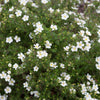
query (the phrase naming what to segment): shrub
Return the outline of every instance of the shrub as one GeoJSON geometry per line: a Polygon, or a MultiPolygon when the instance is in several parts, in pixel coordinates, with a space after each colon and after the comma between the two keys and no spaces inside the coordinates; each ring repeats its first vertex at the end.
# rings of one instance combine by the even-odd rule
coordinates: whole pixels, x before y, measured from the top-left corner
{"type": "Polygon", "coordinates": [[[4,0],[0,6],[0,63],[1,67],[0,68],[0,100],[7,100],[5,99],[12,100],[84,100],[82,99],[89,100],[100,100],[100,88],[99,90],[100,82],[100,49],[99,51],[100,45],[100,18],[99,20],[100,13],[100,9],[99,0],[84,0],[84,2],[77,0],[35,0],[34,2],[31,0],[4,0]]]}

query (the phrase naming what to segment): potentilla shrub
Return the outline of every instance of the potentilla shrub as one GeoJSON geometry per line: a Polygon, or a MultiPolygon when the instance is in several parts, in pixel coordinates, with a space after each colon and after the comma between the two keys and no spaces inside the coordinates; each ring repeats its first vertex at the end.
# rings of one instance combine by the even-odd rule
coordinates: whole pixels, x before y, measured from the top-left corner
{"type": "Polygon", "coordinates": [[[99,100],[100,98],[100,88],[99,90],[100,82],[100,24],[100,18],[99,20],[100,12],[100,5],[99,0],[83,0],[83,2],[79,0],[33,0],[35,1],[29,0],[3,0],[0,5],[0,100],[99,100]]]}

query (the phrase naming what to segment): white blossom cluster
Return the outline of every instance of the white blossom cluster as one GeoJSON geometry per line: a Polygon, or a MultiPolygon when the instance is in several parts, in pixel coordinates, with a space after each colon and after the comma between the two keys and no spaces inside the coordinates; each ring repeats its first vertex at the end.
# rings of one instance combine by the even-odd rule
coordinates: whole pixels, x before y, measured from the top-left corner
{"type": "MultiPolygon", "coordinates": [[[[66,74],[66,72],[63,72],[59,75],[62,77],[58,77],[58,80],[61,86],[66,87],[64,86],[68,86],[67,82],[65,81],[69,81],[71,77],[70,76],[69,74],[66,74]]],[[[71,91],[71,90],[70,89],[70,91],[71,91]]]]}
{"type": "Polygon", "coordinates": [[[94,91],[96,95],[97,94],[100,94],[99,89],[98,91],[99,88],[95,81],[95,79],[94,81],[90,74],[88,74],[86,75],[88,82],[87,80],[87,84],[81,84],[82,89],[81,92],[84,96],[85,99],[87,100],[91,99],[89,100],[99,100],[95,98],[94,97],[93,99],[90,93],[94,91]],[[91,87],[91,85],[92,85],[92,86],[91,87]]]}
{"type": "MultiPolygon", "coordinates": [[[[10,43],[9,44],[13,42],[13,38],[11,36],[6,38],[6,43],[10,43]]],[[[16,35],[14,38],[14,39],[17,43],[21,41],[21,38],[16,35]]]]}
{"type": "MultiPolygon", "coordinates": [[[[50,62],[50,65],[51,69],[56,69],[58,67],[57,62],[50,62]]],[[[65,67],[66,66],[62,63],[60,63],[60,68],[64,69],[65,67]]]]}
{"type": "Polygon", "coordinates": [[[42,24],[39,22],[35,23],[37,24],[33,24],[33,27],[36,27],[35,31],[34,29],[35,35],[36,35],[42,32],[43,30],[42,24]]]}
{"type": "MultiPolygon", "coordinates": [[[[80,27],[80,31],[77,33],[72,34],[72,38],[76,38],[78,35],[80,38],[81,39],[74,44],[76,45],[74,45],[70,43],[62,48],[66,53],[67,55],[74,52],[78,52],[78,50],[89,52],[92,47],[92,43],[95,41],[91,40],[91,38],[92,35],[88,28],[88,27],[85,26],[88,19],[89,21],[89,17],[86,18],[86,21],[85,19],[83,14],[82,13],[78,15],[77,16],[76,11],[79,8],[74,5],[75,6],[71,7],[75,12],[74,11],[70,11],[64,10],[64,13],[60,8],[60,7],[56,9],[51,6],[47,10],[51,16],[55,13],[55,14],[61,12],[60,17],[59,17],[63,23],[64,24],[64,28],[68,23],[67,22],[70,18],[71,15],[74,16],[74,20],[76,24],[80,27]]],[[[39,8],[40,6],[35,3],[31,0],[18,0],[19,3],[22,7],[22,9],[16,9],[16,7],[12,6],[8,9],[9,14],[8,18],[19,18],[20,20],[28,25],[30,25],[29,20],[30,22],[30,17],[27,12],[28,12],[29,9],[26,6],[28,2],[31,2],[31,6],[34,8],[39,8]]],[[[97,85],[95,81],[91,76],[92,75],[87,74],[86,76],[88,81],[86,84],[81,84],[82,90],[81,88],[81,92],[86,100],[97,100],[96,98],[92,98],[92,97],[91,93],[93,92],[96,94],[100,94],[99,90],[99,86],[97,85]]],[[[40,60],[40,59],[48,57],[49,53],[48,50],[52,49],[53,45],[53,41],[47,39],[44,41],[45,50],[42,50],[42,45],[39,44],[39,42],[34,43],[32,48],[27,50],[26,54],[29,55],[34,51],[31,50],[34,49],[36,50],[36,59],[40,60]]],[[[8,87],[7,85],[4,89],[5,94],[3,95],[0,94],[0,100],[7,100],[8,94],[10,94],[12,91],[11,86],[14,86],[15,82],[15,80],[11,77],[11,73],[13,73],[9,70],[7,72],[3,71],[0,74],[0,79],[4,79],[6,83],[7,81],[9,85],[8,87]]],[[[36,34],[34,35],[39,35],[39,33],[41,33],[45,31],[45,23],[41,23],[40,20],[38,20],[38,16],[36,14],[35,16],[38,21],[37,21],[32,23],[33,28],[36,28],[33,30],[33,34],[31,31],[29,34],[30,39],[33,39],[34,32],[36,34]]],[[[32,78],[30,74],[26,76],[26,80],[23,84],[23,86],[29,93],[30,91],[30,95],[34,95],[34,97],[39,98],[40,96],[40,95],[39,91],[35,90],[34,92],[32,89],[33,88],[29,86],[29,82],[31,79],[32,78]]],[[[63,87],[69,86],[68,85],[69,80],[70,82],[71,76],[72,75],[65,73],[67,72],[62,72],[58,78],[58,83],[63,87]]],[[[14,37],[12,36],[6,37],[5,43],[11,44],[14,40],[17,43],[21,41],[21,37],[20,37],[16,35],[14,37]]],[[[51,30],[51,32],[55,32],[59,30],[60,29],[59,25],[56,24],[58,23],[53,22],[51,24],[50,22],[49,30],[51,30]]],[[[22,51],[17,54],[17,58],[21,60],[23,66],[24,61],[26,57],[26,56],[22,51]]],[[[9,69],[12,69],[13,67],[14,71],[20,68],[20,66],[17,62],[12,65],[13,64],[9,63],[8,64],[9,69]]],[[[51,69],[55,69],[59,67],[58,66],[57,62],[50,61],[49,65],[51,69]]],[[[100,69],[100,58],[99,56],[95,58],[96,63],[96,67],[99,71],[100,69]]],[[[91,2],[88,0],[83,0],[83,2],[87,4],[88,7],[95,7],[95,5],[91,2]]],[[[39,0],[43,7],[44,6],[50,2],[50,0],[39,0]]],[[[38,64],[33,67],[33,72],[35,73],[39,71],[40,71],[38,64]]],[[[98,43],[100,43],[100,25],[96,26],[98,27],[97,33],[99,40],[98,38],[98,43]]],[[[60,69],[61,67],[63,71],[66,67],[64,63],[60,63],[60,69]]],[[[77,92],[76,89],[72,88],[69,89],[70,93],[75,93],[77,92]]],[[[100,6],[98,6],[96,10],[96,13],[100,14],[100,6]]],[[[6,4],[9,3],[10,0],[4,0],[5,5],[6,4]]],[[[2,12],[2,7],[0,4],[0,12],[2,12]]],[[[80,5],[81,4],[81,0],[75,0],[78,1],[80,5]]],[[[61,2],[62,4],[64,0],[61,0],[61,2]]],[[[99,1],[99,0],[95,0],[96,1],[100,2],[99,1]]],[[[0,28],[1,26],[1,21],[0,23],[0,28]]],[[[72,0],[69,1],[72,2],[72,0]]],[[[90,0],[93,1],[95,1],[94,0],[90,0]]],[[[57,5],[60,6],[60,5],[61,4],[57,5]]],[[[71,22],[70,24],[72,24],[71,22]]]]}
{"type": "MultiPolygon", "coordinates": [[[[40,94],[38,91],[32,91],[32,87],[30,87],[28,82],[31,80],[31,76],[29,75],[27,75],[26,78],[27,81],[23,83],[23,87],[28,91],[30,92],[30,95],[34,95],[34,97],[39,98],[40,94]]],[[[35,67],[36,67],[36,66],[35,65],[35,67]]]]}
{"type": "MultiPolygon", "coordinates": [[[[12,14],[13,11],[15,9],[13,5],[10,9],[9,7],[9,11],[11,14],[9,14],[9,18],[14,18],[15,15],[17,16],[15,17],[21,17],[23,13],[21,10],[17,9],[16,8],[15,14],[16,15],[12,14]]],[[[28,21],[29,20],[29,16],[25,14],[24,16],[23,14],[22,20],[24,21],[28,21]]],[[[27,5],[25,4],[29,1],[27,0],[22,0],[20,1],[23,5],[27,5]]],[[[25,7],[24,7],[21,9],[25,12],[27,12],[27,8],[25,7]]]]}
{"type": "Polygon", "coordinates": [[[11,76],[11,71],[9,70],[6,72],[2,71],[0,74],[0,79],[4,79],[6,83],[7,81],[8,83],[10,86],[9,86],[5,86],[7,87],[5,88],[4,89],[5,94],[3,95],[0,94],[0,100],[7,100],[8,94],[10,94],[12,91],[11,87],[9,87],[12,86],[14,86],[15,82],[15,81],[11,76]]]}
{"type": "MultiPolygon", "coordinates": [[[[92,42],[90,39],[90,36],[92,36],[90,32],[88,31],[88,27],[86,31],[82,30],[79,31],[79,35],[82,37],[82,41],[76,42],[77,45],[76,46],[74,45],[69,44],[68,46],[63,47],[64,51],[66,51],[66,54],[69,54],[70,50],[73,52],[77,52],[80,48],[82,51],[88,51],[89,52],[91,48],[92,42]]],[[[76,36],[74,33],[72,37],[75,38],[76,36]]]]}
{"type": "Polygon", "coordinates": [[[48,52],[47,54],[46,50],[39,50],[41,51],[37,51],[37,55],[36,56],[40,59],[44,58],[42,57],[47,57],[48,56],[48,52]]]}
{"type": "Polygon", "coordinates": [[[79,19],[80,18],[75,18],[75,20],[77,23],[77,25],[81,26],[79,27],[84,27],[85,23],[86,24],[85,20],[79,19]]]}
{"type": "Polygon", "coordinates": [[[12,65],[11,63],[8,63],[8,67],[10,67],[11,69],[11,67],[15,69],[16,71],[19,67],[20,68],[18,64],[16,63],[12,65]]]}

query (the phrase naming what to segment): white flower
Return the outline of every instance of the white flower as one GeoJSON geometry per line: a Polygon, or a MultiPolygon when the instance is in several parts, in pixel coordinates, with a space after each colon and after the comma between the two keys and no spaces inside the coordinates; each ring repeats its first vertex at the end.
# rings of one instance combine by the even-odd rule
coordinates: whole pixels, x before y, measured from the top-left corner
{"type": "Polygon", "coordinates": [[[42,24],[39,22],[37,22],[35,26],[38,27],[42,27],[42,24]]]}
{"type": "Polygon", "coordinates": [[[30,81],[31,77],[30,75],[27,75],[26,78],[27,81],[30,81]]]}
{"type": "Polygon", "coordinates": [[[92,77],[90,80],[94,85],[95,83],[95,82],[92,77]]]}
{"type": "Polygon", "coordinates": [[[23,83],[25,89],[26,86],[27,89],[28,85],[28,82],[24,82],[26,83],[23,83]]]}
{"type": "Polygon", "coordinates": [[[16,62],[13,66],[13,67],[15,70],[19,67],[17,63],[16,62]]]}
{"type": "Polygon", "coordinates": [[[13,5],[9,10],[9,11],[13,11],[14,9],[13,5]]]}
{"type": "Polygon", "coordinates": [[[91,79],[91,75],[87,74],[86,76],[89,81],[91,79]]]}
{"type": "Polygon", "coordinates": [[[54,68],[54,69],[58,67],[56,62],[50,62],[50,67],[54,68]]]}
{"type": "Polygon", "coordinates": [[[90,41],[89,37],[88,36],[84,36],[83,39],[85,43],[86,41],[86,43],[90,41]]]}
{"type": "Polygon", "coordinates": [[[34,43],[34,48],[37,49],[41,48],[41,45],[40,47],[38,43],[36,43],[35,45],[34,43]]]}
{"type": "Polygon", "coordinates": [[[68,81],[70,80],[70,75],[66,75],[64,79],[68,81]]]}
{"type": "Polygon", "coordinates": [[[91,48],[91,43],[88,43],[87,41],[86,46],[90,48],[91,48]]]}
{"type": "Polygon", "coordinates": [[[20,42],[21,40],[19,36],[18,38],[17,34],[14,38],[16,42],[20,42]]]}
{"type": "Polygon", "coordinates": [[[16,80],[12,79],[9,81],[9,85],[14,86],[15,81],[16,80]]]}
{"type": "Polygon", "coordinates": [[[27,87],[26,90],[29,91],[31,90],[31,87],[27,87]]]}
{"type": "Polygon", "coordinates": [[[96,24],[97,27],[100,28],[100,25],[98,25],[96,24]]]}
{"type": "Polygon", "coordinates": [[[99,36],[100,38],[100,28],[97,32],[97,33],[99,36]]]}
{"type": "Polygon", "coordinates": [[[9,96],[5,95],[0,95],[0,100],[7,100],[7,97],[9,96]]]}
{"type": "Polygon", "coordinates": [[[36,66],[32,69],[34,69],[34,71],[38,71],[40,69],[36,66]]]}
{"type": "Polygon", "coordinates": [[[22,11],[21,10],[17,10],[15,13],[17,17],[21,16],[22,15],[22,11]]]}
{"type": "Polygon", "coordinates": [[[12,76],[8,75],[5,77],[5,81],[8,81],[9,82],[11,77],[12,76]]]}
{"type": "Polygon", "coordinates": [[[86,100],[92,100],[91,95],[88,93],[86,93],[85,96],[86,100]]]}
{"type": "Polygon", "coordinates": [[[18,53],[18,59],[21,59],[22,63],[23,61],[25,57],[26,56],[22,53],[18,53]]]}
{"type": "Polygon", "coordinates": [[[22,18],[23,21],[28,21],[29,17],[30,16],[24,15],[22,18]]]}
{"type": "Polygon", "coordinates": [[[60,9],[57,9],[57,12],[60,12],[60,9]]]}
{"type": "Polygon", "coordinates": [[[13,65],[10,63],[8,63],[8,67],[11,67],[13,65]]]}
{"type": "Polygon", "coordinates": [[[43,53],[43,57],[47,57],[48,55],[48,53],[44,50],[41,52],[43,53]]]}
{"type": "Polygon", "coordinates": [[[63,80],[61,79],[63,78],[59,77],[57,78],[59,83],[63,80]]]}
{"type": "Polygon", "coordinates": [[[25,6],[27,4],[28,0],[18,0],[20,3],[21,4],[25,6]]]}
{"type": "Polygon", "coordinates": [[[69,50],[69,46],[67,46],[63,48],[65,49],[63,50],[68,51],[69,50]]]}
{"type": "Polygon", "coordinates": [[[26,52],[28,56],[32,51],[31,49],[28,49],[29,50],[26,52]]]}
{"type": "Polygon", "coordinates": [[[65,77],[66,76],[66,72],[62,72],[60,75],[60,76],[65,77]]]}
{"type": "Polygon", "coordinates": [[[13,18],[14,16],[14,14],[9,14],[9,18],[13,18]]]}
{"type": "Polygon", "coordinates": [[[76,14],[74,12],[70,11],[68,13],[69,15],[76,14]]]}
{"type": "Polygon", "coordinates": [[[98,57],[96,57],[96,62],[100,64],[100,56],[98,57]]]}
{"type": "Polygon", "coordinates": [[[31,24],[27,23],[28,26],[31,24]]]}
{"type": "Polygon", "coordinates": [[[48,55],[48,53],[44,50],[45,51],[40,50],[42,51],[37,51],[37,57],[40,59],[44,57],[47,57],[48,55]]]}
{"type": "Polygon", "coordinates": [[[85,32],[83,31],[85,30],[81,30],[79,33],[79,36],[80,34],[83,38],[85,32]]]}
{"type": "Polygon", "coordinates": [[[80,27],[84,27],[84,25],[86,22],[85,21],[78,18],[75,18],[75,20],[80,27]]]}
{"type": "Polygon", "coordinates": [[[51,48],[52,44],[47,40],[48,41],[44,41],[46,42],[45,46],[47,47],[45,48],[49,48],[47,49],[51,48]]]}
{"type": "Polygon", "coordinates": [[[100,13],[100,9],[97,9],[96,12],[99,13],[100,13]]]}
{"type": "Polygon", "coordinates": [[[82,41],[78,42],[77,43],[77,48],[83,49],[81,48],[85,45],[82,43],[82,41]]]}
{"type": "Polygon", "coordinates": [[[67,85],[66,81],[61,81],[61,86],[66,87],[64,86],[68,86],[67,85]]]}
{"type": "Polygon", "coordinates": [[[71,50],[72,52],[77,51],[77,47],[73,46],[72,46],[71,50]]]}
{"type": "Polygon", "coordinates": [[[69,56],[69,52],[66,52],[67,58],[69,56]]]}
{"type": "Polygon", "coordinates": [[[10,43],[9,44],[13,42],[13,41],[12,37],[7,37],[6,39],[6,43],[10,43]]]}
{"type": "Polygon", "coordinates": [[[44,56],[42,51],[37,51],[37,57],[40,59],[44,56]]]}
{"type": "Polygon", "coordinates": [[[11,71],[9,70],[6,72],[9,74],[11,74],[11,71]]]}
{"type": "Polygon", "coordinates": [[[62,62],[60,65],[61,68],[66,68],[63,66],[65,66],[62,62]]]}
{"type": "Polygon", "coordinates": [[[38,7],[39,6],[34,3],[32,3],[32,5],[33,7],[38,8],[38,7]]]}
{"type": "Polygon", "coordinates": [[[67,20],[69,17],[69,15],[65,13],[61,15],[61,17],[63,20],[67,20]]]}
{"type": "Polygon", "coordinates": [[[0,77],[1,79],[6,78],[6,73],[2,71],[2,74],[1,72],[0,77]]]}
{"type": "Polygon", "coordinates": [[[40,26],[39,26],[33,31],[36,32],[34,31],[38,32],[42,32],[43,30],[44,29],[40,26]]]}
{"type": "Polygon", "coordinates": [[[26,14],[27,12],[28,11],[26,7],[23,7],[22,9],[26,14]]]}
{"type": "Polygon", "coordinates": [[[91,33],[87,30],[86,29],[86,34],[90,36],[91,36],[91,33]]]}
{"type": "Polygon", "coordinates": [[[50,62],[50,67],[53,67],[54,63],[53,65],[53,62],[50,62]]]}
{"type": "Polygon", "coordinates": [[[84,49],[85,50],[89,51],[91,47],[91,44],[90,43],[86,43],[86,45],[84,49]]]}
{"type": "Polygon", "coordinates": [[[4,90],[6,94],[11,93],[11,89],[8,85],[4,90]]]}
{"type": "Polygon", "coordinates": [[[40,94],[38,91],[33,91],[35,97],[39,98],[40,94]]]}
{"type": "Polygon", "coordinates": [[[57,25],[52,25],[49,27],[53,30],[51,31],[57,30],[57,25]]]}
{"type": "Polygon", "coordinates": [[[87,84],[88,85],[92,84],[88,81],[87,84]]]}
{"type": "Polygon", "coordinates": [[[98,64],[96,64],[96,67],[99,71],[100,69],[100,63],[98,64]]]}
{"type": "Polygon", "coordinates": [[[55,10],[50,7],[48,10],[51,12],[49,13],[53,13],[54,11],[55,10]]]}
{"type": "Polygon", "coordinates": [[[85,86],[83,87],[82,85],[82,88],[81,93],[85,95],[87,92],[87,90],[85,86]]]}
{"type": "Polygon", "coordinates": [[[8,0],[4,0],[4,3],[8,3],[10,1],[8,0]]]}
{"type": "Polygon", "coordinates": [[[73,38],[76,37],[76,34],[73,34],[72,36],[73,38]]]}
{"type": "MultiPolygon", "coordinates": [[[[0,7],[0,12],[2,12],[2,9],[4,8],[0,7]]],[[[1,26],[1,25],[0,24],[0,26],[1,26]]]]}
{"type": "Polygon", "coordinates": [[[33,95],[34,93],[34,91],[32,91],[31,90],[30,95],[33,95]]]}
{"type": "MultiPolygon", "coordinates": [[[[100,13],[100,7],[99,5],[97,10],[96,8],[96,12],[99,13],[100,13]]],[[[98,0],[98,1],[99,1],[100,0],[98,0]]]]}
{"type": "Polygon", "coordinates": [[[100,43],[100,39],[98,39],[98,43],[100,43]]]}
{"type": "Polygon", "coordinates": [[[30,39],[34,38],[32,36],[32,32],[30,32],[29,37],[30,39]]]}
{"type": "Polygon", "coordinates": [[[34,28],[36,25],[36,29],[34,30],[35,34],[35,35],[40,34],[38,33],[43,31],[43,29],[42,24],[39,22],[37,22],[35,26],[35,24],[33,24],[34,28]]]}
{"type": "Polygon", "coordinates": [[[99,89],[98,86],[98,85],[93,84],[92,90],[97,91],[99,89]]]}
{"type": "Polygon", "coordinates": [[[41,3],[46,4],[48,3],[48,0],[41,0],[41,3]]]}

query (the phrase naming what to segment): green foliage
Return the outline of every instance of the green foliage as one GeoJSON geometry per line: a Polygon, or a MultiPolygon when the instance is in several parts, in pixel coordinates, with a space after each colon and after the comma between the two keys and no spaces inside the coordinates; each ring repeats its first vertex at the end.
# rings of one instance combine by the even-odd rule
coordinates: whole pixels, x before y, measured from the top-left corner
{"type": "MultiPolygon", "coordinates": [[[[97,1],[91,1],[89,4],[92,4],[96,7],[89,6],[88,7],[88,3],[84,3],[80,0],[80,4],[78,0],[49,0],[47,4],[43,4],[40,0],[35,0],[33,5],[38,6],[36,7],[32,6],[32,2],[28,2],[25,6],[19,3],[22,1],[14,0],[11,0],[3,5],[0,5],[0,7],[2,10],[0,13],[0,96],[4,94],[8,96],[8,100],[85,100],[89,100],[86,96],[82,91],[82,84],[86,84],[86,88],[93,87],[93,85],[98,85],[98,89],[90,91],[87,89],[86,93],[89,93],[91,96],[91,100],[94,98],[98,98],[94,100],[100,100],[100,94],[95,93],[100,91],[99,87],[100,85],[100,68],[96,68],[96,58],[100,56],[100,42],[97,42],[100,38],[97,31],[100,31],[100,13],[97,13],[96,11],[100,5],[97,1]],[[11,74],[9,74],[15,81],[14,85],[9,85],[10,80],[5,82],[7,76],[3,79],[1,73],[4,72],[8,75],[8,71],[11,71],[11,74]],[[7,86],[11,86],[11,93],[8,95],[5,90],[4,90],[7,86]],[[84,10],[83,15],[79,12],[82,8],[76,7],[83,3],[84,10]],[[60,16],[66,13],[69,16],[66,20],[60,16]],[[22,11],[21,15],[18,17],[16,13],[18,10],[22,11]],[[23,16],[25,15],[29,16],[28,20],[24,21],[23,16]],[[22,40],[17,42],[16,42],[15,36],[17,36],[22,40]],[[10,44],[11,39],[7,42],[7,37],[12,37],[13,40],[10,44]],[[65,79],[65,76],[61,75],[65,72],[69,79],[65,79]],[[66,81],[67,86],[62,85],[62,81],[66,81]],[[56,25],[58,29],[54,28],[51,28],[51,25],[56,25]],[[87,77],[88,74],[92,76],[90,81],[87,77]],[[84,31],[85,35],[81,37],[81,31],[84,31]],[[38,55],[38,51],[46,51],[43,53],[38,55]],[[89,41],[84,39],[84,36],[87,36],[89,39],[89,41]],[[54,11],[50,13],[49,8],[51,7],[54,11]],[[14,68],[14,64],[18,64],[18,68],[14,68]],[[8,10],[13,6],[15,8],[11,11],[8,10]],[[77,47],[78,46],[78,42],[82,42],[81,46],[77,47]],[[74,45],[77,49],[76,52],[73,48],[74,45]],[[86,34],[86,31],[90,32],[90,35],[86,34]],[[40,44],[39,46],[35,47],[36,43],[40,44]],[[28,86],[23,85],[27,81],[28,86]],[[49,48],[47,46],[46,41],[50,41],[48,42],[49,48]],[[20,53],[24,54],[18,58],[20,53]],[[73,9],[72,7],[78,8],[78,10],[73,9]],[[61,64],[64,64],[64,68],[61,67],[61,64]],[[54,65],[49,65],[52,63],[57,63],[54,65]],[[10,68],[9,65],[11,62],[12,66],[10,68]],[[33,68],[37,67],[39,68],[38,70],[33,68]],[[29,80],[26,78],[29,74],[29,80]],[[87,82],[90,82],[90,85],[87,85],[87,82]],[[65,49],[67,45],[69,49],[65,49]],[[12,17],[9,16],[13,13],[12,17]],[[89,43],[87,47],[85,46],[89,43]],[[72,88],[74,92],[71,91],[72,88]],[[39,93],[34,93],[37,91],[39,93]],[[92,82],[95,81],[95,84],[92,82]],[[32,95],[31,92],[34,92],[32,95]],[[26,88],[30,88],[29,90],[26,88]],[[27,51],[30,50],[30,52],[27,51]]],[[[1,100],[7,100],[5,99],[0,99],[1,100]]],[[[1,1],[0,3],[5,3],[1,1]]],[[[100,60],[99,63],[100,66],[100,60]]]]}

